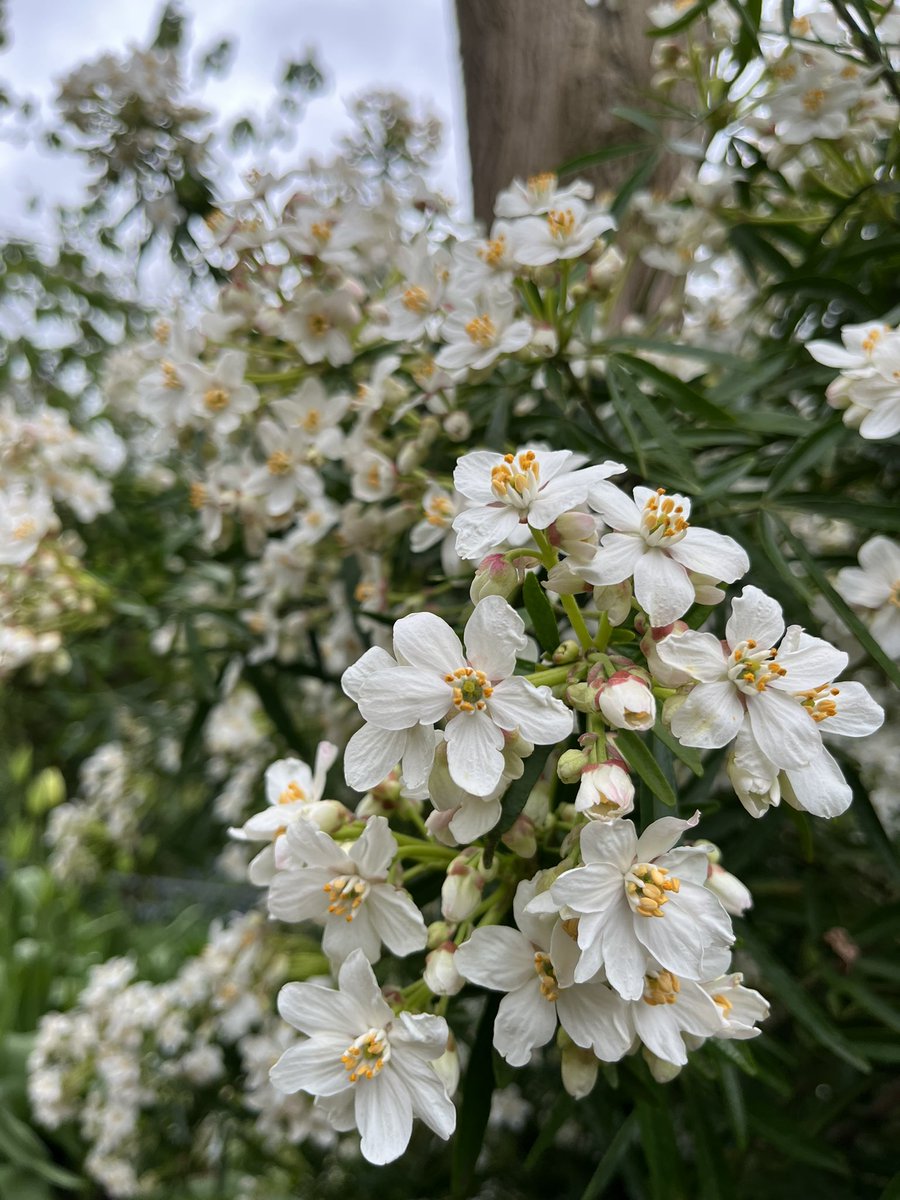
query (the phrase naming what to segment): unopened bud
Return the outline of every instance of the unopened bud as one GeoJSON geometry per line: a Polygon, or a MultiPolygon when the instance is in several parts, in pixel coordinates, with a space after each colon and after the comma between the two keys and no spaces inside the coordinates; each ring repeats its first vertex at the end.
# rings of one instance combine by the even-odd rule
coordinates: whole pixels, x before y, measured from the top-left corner
{"type": "Polygon", "coordinates": [[[560,1026],[557,1040],[561,1053],[561,1077],[564,1088],[568,1094],[577,1100],[583,1099],[592,1091],[597,1079],[599,1062],[591,1049],[584,1049],[576,1045],[560,1026]]]}
{"type": "Polygon", "coordinates": [[[586,681],[569,685],[566,692],[567,702],[578,711],[589,713],[596,712],[596,705],[597,689],[586,681]]]}
{"type": "Polygon", "coordinates": [[[622,767],[612,762],[586,765],[581,777],[581,782],[574,806],[578,812],[583,812],[596,819],[606,820],[624,816],[633,810],[635,789],[630,777],[622,767]]]}
{"type": "Polygon", "coordinates": [[[716,896],[724,909],[732,916],[743,916],[753,905],[752,895],[746,885],[735,876],[717,864],[711,861],[709,865],[706,885],[716,896]]]}
{"type": "Polygon", "coordinates": [[[521,813],[507,832],[502,835],[501,840],[517,856],[527,859],[534,857],[537,851],[534,822],[525,813],[521,813]]]}
{"type": "Polygon", "coordinates": [[[565,784],[570,784],[579,782],[583,771],[590,761],[589,755],[581,750],[571,749],[564,752],[560,757],[557,764],[557,775],[560,781],[565,784]]]}
{"type": "Polygon", "coordinates": [[[601,685],[597,695],[597,706],[604,718],[612,727],[641,731],[652,729],[656,718],[656,703],[648,682],[633,670],[624,670],[618,672],[601,685]]]}
{"type": "Polygon", "coordinates": [[[519,585],[521,577],[516,567],[501,554],[492,554],[484,558],[477,568],[470,587],[470,598],[475,605],[486,596],[495,595],[508,599],[519,585]]]}
{"type": "Polygon", "coordinates": [[[594,603],[599,612],[605,612],[611,625],[619,627],[627,618],[631,610],[632,590],[630,581],[625,581],[611,585],[596,586],[593,590],[594,603]]]}
{"type": "Polygon", "coordinates": [[[662,1084],[670,1082],[677,1077],[681,1070],[681,1066],[660,1058],[644,1046],[642,1053],[645,1060],[655,1081],[662,1084]]]}
{"type": "Polygon", "coordinates": [[[663,686],[677,688],[689,682],[692,678],[686,671],[667,665],[657,652],[657,645],[672,633],[681,633],[689,628],[685,622],[678,620],[671,625],[654,629],[647,629],[640,640],[640,648],[645,658],[653,679],[663,686]]]}
{"type": "Polygon", "coordinates": [[[458,1088],[460,1076],[460,1068],[457,1044],[451,1033],[448,1038],[447,1047],[443,1054],[437,1059],[432,1061],[431,1065],[444,1085],[448,1095],[452,1097],[458,1088]]]}
{"type": "Polygon", "coordinates": [[[560,644],[552,654],[552,662],[557,665],[565,665],[575,662],[581,655],[581,649],[579,643],[573,639],[567,639],[560,644]]]}
{"type": "Polygon", "coordinates": [[[326,833],[332,833],[355,819],[355,815],[340,802],[333,800],[323,800],[310,806],[304,812],[304,817],[312,822],[319,829],[326,833]]]}
{"type": "Polygon", "coordinates": [[[432,994],[449,996],[457,994],[466,982],[457,969],[454,961],[457,948],[454,942],[447,942],[427,954],[423,977],[432,994]]]}
{"type": "Polygon", "coordinates": [[[434,950],[448,941],[452,939],[453,926],[444,921],[437,921],[430,924],[427,928],[427,940],[426,945],[428,950],[434,950]]]}

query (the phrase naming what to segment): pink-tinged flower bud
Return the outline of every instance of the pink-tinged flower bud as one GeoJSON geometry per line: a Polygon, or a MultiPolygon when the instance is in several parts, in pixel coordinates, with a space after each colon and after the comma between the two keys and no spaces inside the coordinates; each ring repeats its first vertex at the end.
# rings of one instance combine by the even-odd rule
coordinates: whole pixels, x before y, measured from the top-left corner
{"type": "Polygon", "coordinates": [[[454,942],[449,941],[427,954],[423,978],[433,995],[450,996],[457,994],[466,982],[457,969],[454,961],[457,948],[454,942]]]}
{"type": "Polygon", "coordinates": [[[716,863],[709,863],[706,887],[714,893],[726,911],[733,916],[743,916],[753,905],[752,895],[747,887],[735,876],[716,863]]]}
{"type": "Polygon", "coordinates": [[[593,536],[597,530],[597,518],[590,513],[573,510],[561,514],[551,525],[548,530],[548,535],[552,545],[564,546],[567,541],[582,541],[593,536]]]}
{"type": "Polygon", "coordinates": [[[602,684],[597,694],[597,706],[606,721],[615,728],[643,731],[653,727],[656,717],[656,704],[648,682],[632,670],[624,670],[616,673],[602,684]]]}
{"type": "Polygon", "coordinates": [[[471,856],[461,855],[454,859],[448,868],[441,892],[441,911],[446,920],[457,923],[467,919],[474,911],[481,901],[485,879],[470,863],[471,856]]]}
{"type": "Polygon", "coordinates": [[[654,629],[648,628],[641,639],[640,648],[645,658],[653,679],[663,686],[677,688],[689,682],[692,676],[682,670],[666,665],[658,655],[657,644],[673,633],[682,633],[690,628],[683,620],[679,620],[670,625],[654,629]]]}
{"type": "Polygon", "coordinates": [[[592,1050],[579,1048],[564,1031],[561,1026],[556,1039],[561,1051],[561,1077],[564,1088],[568,1094],[577,1100],[583,1099],[592,1091],[597,1079],[599,1063],[592,1050]]]}
{"type": "Polygon", "coordinates": [[[537,853],[537,846],[535,834],[535,824],[527,814],[521,813],[507,832],[502,835],[501,840],[517,856],[527,859],[531,858],[537,853]]]}
{"type": "Polygon", "coordinates": [[[457,839],[453,835],[449,828],[450,822],[460,809],[457,807],[446,810],[433,810],[426,819],[425,824],[428,832],[435,840],[444,845],[452,848],[458,845],[457,839]]]}
{"type": "Polygon", "coordinates": [[[447,1048],[443,1054],[437,1059],[432,1061],[431,1065],[438,1075],[446,1090],[448,1095],[452,1097],[458,1088],[460,1076],[460,1066],[456,1040],[451,1033],[448,1037],[447,1048]]]}
{"type": "Polygon", "coordinates": [[[557,775],[560,781],[565,784],[577,783],[581,778],[582,773],[589,763],[589,755],[581,750],[571,749],[564,752],[560,757],[557,764],[557,775]]]}
{"type": "Polygon", "coordinates": [[[443,428],[448,439],[454,442],[461,442],[466,440],[471,432],[471,421],[467,413],[457,409],[447,414],[443,421],[443,428]]]}
{"type": "Polygon", "coordinates": [[[508,600],[520,583],[522,577],[516,567],[501,554],[492,554],[484,558],[477,568],[470,587],[470,598],[475,605],[486,596],[498,595],[508,600]]]}
{"type": "Polygon", "coordinates": [[[593,589],[594,601],[598,611],[605,612],[611,625],[619,626],[627,619],[631,611],[632,589],[630,581],[626,580],[618,584],[598,586],[593,589]]]}
{"type": "Polygon", "coordinates": [[[575,801],[575,810],[588,814],[591,818],[604,820],[622,817],[633,810],[635,789],[630,777],[622,767],[612,761],[587,765],[582,773],[580,786],[575,801]]]}
{"type": "Polygon", "coordinates": [[[609,246],[604,249],[592,263],[588,271],[587,280],[589,288],[605,293],[621,274],[626,265],[626,261],[621,252],[615,246],[609,246]]]}

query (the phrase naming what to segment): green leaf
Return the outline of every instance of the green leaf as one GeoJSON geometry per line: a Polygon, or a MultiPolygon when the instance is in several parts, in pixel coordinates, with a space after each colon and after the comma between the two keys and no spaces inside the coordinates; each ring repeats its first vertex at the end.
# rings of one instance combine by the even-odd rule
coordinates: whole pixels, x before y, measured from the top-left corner
{"type": "Polygon", "coordinates": [[[671,473],[664,481],[666,485],[686,486],[690,490],[700,490],[701,486],[688,453],[679,443],[669,421],[655,408],[653,400],[644,395],[634,378],[614,356],[608,363],[607,380],[611,392],[617,390],[622,402],[628,405],[649,434],[653,437],[660,452],[664,453],[666,462],[671,464],[677,474],[671,473]]]}
{"type": "Polygon", "coordinates": [[[582,1195],[581,1200],[597,1200],[604,1195],[607,1186],[614,1178],[622,1161],[638,1133],[638,1117],[636,1111],[632,1111],[622,1123],[609,1145],[582,1195]]]}
{"type": "Polygon", "coordinates": [[[669,807],[675,807],[677,800],[675,793],[655,759],[650,749],[637,733],[627,730],[616,730],[616,747],[639,777],[662,803],[669,807]]]}
{"type": "Polygon", "coordinates": [[[822,569],[800,540],[782,523],[783,533],[806,570],[810,579],[816,586],[831,608],[870,656],[884,672],[887,677],[896,687],[900,688],[900,669],[884,651],[865,625],[833,587],[822,569]]]}
{"type": "Polygon", "coordinates": [[[809,493],[778,497],[778,507],[810,512],[827,519],[847,520],[868,531],[877,531],[889,533],[900,533],[900,506],[871,504],[851,499],[842,499],[809,493]]]}
{"type": "Polygon", "coordinates": [[[648,380],[681,411],[697,419],[730,425],[734,423],[733,415],[681,380],[652,363],[640,358],[623,356],[629,367],[648,380]]]}
{"type": "Polygon", "coordinates": [[[535,635],[542,649],[550,654],[560,645],[560,637],[556,617],[546,592],[539,582],[536,575],[533,572],[526,574],[522,591],[524,603],[532,622],[535,635]]]}
{"type": "Polygon", "coordinates": [[[791,450],[781,458],[769,478],[766,492],[768,498],[774,497],[801,478],[805,472],[823,462],[836,446],[846,435],[846,428],[841,421],[839,415],[835,414],[833,418],[811,432],[804,438],[797,442],[791,450]]]}
{"type": "Polygon", "coordinates": [[[813,1141],[805,1137],[795,1124],[784,1126],[754,1113],[750,1117],[751,1127],[755,1133],[780,1151],[787,1157],[808,1166],[844,1176],[850,1175],[850,1169],[844,1156],[828,1148],[821,1140],[813,1141]]]}
{"type": "Polygon", "coordinates": [[[462,1090],[462,1098],[452,1152],[452,1190],[454,1197],[464,1197],[470,1194],[476,1166],[483,1142],[489,1116],[495,1083],[493,1064],[493,1026],[501,996],[493,992],[487,997],[474,1041],[462,1090]]]}
{"type": "Polygon", "coordinates": [[[669,749],[672,754],[686,764],[695,776],[702,778],[704,771],[699,750],[692,747],[683,746],[670,732],[662,722],[661,718],[658,718],[653,730],[654,737],[669,749]]]}
{"type": "Polygon", "coordinates": [[[787,1009],[799,1024],[806,1028],[816,1041],[831,1053],[837,1055],[856,1070],[867,1074],[871,1069],[867,1061],[858,1054],[856,1050],[788,970],[777,961],[769,951],[764,941],[745,919],[742,930],[742,939],[760,968],[765,984],[787,1009]]]}
{"type": "Polygon", "coordinates": [[[631,142],[607,147],[603,149],[576,157],[567,161],[557,168],[556,174],[560,177],[581,172],[596,165],[633,154],[650,152],[647,144],[642,142],[631,142]]]}
{"type": "Polygon", "coordinates": [[[502,799],[500,820],[486,839],[484,860],[487,867],[491,865],[494,850],[501,836],[512,826],[524,807],[545,766],[554,747],[539,747],[525,762],[522,776],[512,782],[502,799]]]}
{"type": "Polygon", "coordinates": [[[525,1172],[532,1170],[543,1155],[554,1143],[557,1132],[572,1113],[576,1102],[566,1091],[560,1090],[552,1107],[547,1115],[542,1118],[539,1134],[529,1151],[524,1163],[525,1172]]]}

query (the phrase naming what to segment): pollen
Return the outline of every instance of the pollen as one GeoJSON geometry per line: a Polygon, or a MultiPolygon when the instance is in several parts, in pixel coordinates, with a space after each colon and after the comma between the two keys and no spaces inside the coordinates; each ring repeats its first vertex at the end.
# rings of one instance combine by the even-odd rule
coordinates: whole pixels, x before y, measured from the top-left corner
{"type": "Polygon", "coordinates": [[[472,342],[484,348],[490,347],[493,343],[497,333],[496,325],[489,315],[485,313],[470,320],[465,326],[465,331],[472,342]]]}
{"type": "Polygon", "coordinates": [[[428,294],[424,288],[415,284],[405,290],[402,297],[402,302],[405,308],[411,312],[422,313],[428,308],[428,294]]]}
{"type": "Polygon", "coordinates": [[[331,238],[332,234],[331,222],[324,221],[322,222],[314,222],[310,227],[310,231],[313,237],[322,245],[327,245],[331,238]]]}
{"type": "Polygon", "coordinates": [[[544,197],[555,189],[557,181],[557,177],[555,173],[551,172],[545,172],[534,175],[528,178],[527,185],[529,192],[536,197],[544,197]]]}
{"type": "Polygon", "coordinates": [[[640,529],[644,537],[654,545],[669,542],[680,541],[690,527],[684,516],[684,504],[678,502],[678,498],[666,496],[665,489],[661,488],[645,502],[640,529]]]}
{"type": "Polygon", "coordinates": [[[820,112],[824,105],[826,98],[826,93],[824,89],[818,88],[814,88],[807,91],[802,98],[802,103],[805,110],[811,114],[816,114],[820,112]]]}
{"type": "Polygon", "coordinates": [[[329,332],[331,328],[331,324],[327,317],[321,313],[314,313],[307,316],[307,327],[310,334],[316,337],[322,337],[329,332]]]}
{"type": "Polygon", "coordinates": [[[211,387],[204,393],[203,400],[204,405],[210,412],[218,412],[227,407],[230,398],[230,394],[226,389],[219,387],[211,387]]]}
{"type": "Polygon", "coordinates": [[[535,452],[528,450],[517,455],[509,454],[504,456],[503,462],[491,469],[491,483],[493,492],[501,499],[507,498],[510,489],[523,498],[539,482],[540,468],[535,452]]]}
{"type": "Polygon", "coordinates": [[[453,514],[453,508],[451,500],[444,496],[436,496],[431,499],[426,510],[425,520],[431,525],[442,528],[448,525],[453,514]]]}
{"type": "Polygon", "coordinates": [[[534,966],[540,982],[540,989],[542,997],[549,1002],[555,1002],[559,995],[557,978],[549,955],[542,952],[536,952],[534,956],[534,966]]]}
{"type": "Polygon", "coordinates": [[[563,240],[571,236],[575,229],[575,215],[571,209],[564,210],[552,210],[547,213],[547,220],[552,236],[559,240],[563,240]]]}
{"type": "Polygon", "coordinates": [[[356,1083],[362,1079],[371,1079],[384,1068],[385,1064],[390,1060],[391,1053],[386,1031],[382,1029],[372,1029],[355,1039],[341,1056],[341,1062],[348,1073],[349,1082],[356,1083]]]}
{"type": "Polygon", "coordinates": [[[304,431],[311,434],[315,434],[320,430],[321,424],[321,413],[316,409],[311,409],[304,417],[301,423],[304,431]]]}
{"type": "Polygon", "coordinates": [[[195,509],[200,509],[207,503],[207,488],[203,483],[195,482],[190,485],[189,499],[190,505],[195,509]]]}
{"type": "Polygon", "coordinates": [[[283,450],[275,450],[269,456],[266,464],[269,472],[276,476],[283,475],[289,472],[292,464],[292,460],[290,454],[283,450]]]}
{"type": "Polygon", "coordinates": [[[305,800],[306,798],[306,792],[292,779],[282,791],[278,798],[278,805],[287,804],[305,800]]]}
{"type": "Polygon", "coordinates": [[[722,1015],[727,1018],[732,1010],[733,1008],[733,1004],[725,995],[718,993],[712,996],[713,1001],[719,1006],[722,1011],[722,1015]]]}
{"type": "Polygon", "coordinates": [[[834,697],[840,696],[840,689],[826,684],[813,689],[808,689],[797,694],[803,707],[805,707],[814,721],[820,723],[838,714],[838,705],[834,697]]]}
{"type": "Polygon", "coordinates": [[[674,974],[667,970],[660,970],[655,976],[649,975],[645,976],[645,986],[643,997],[644,1002],[651,1006],[666,1005],[675,1003],[680,991],[680,982],[674,974]]]}
{"type": "Polygon", "coordinates": [[[668,869],[647,863],[634,865],[626,879],[625,889],[633,911],[638,915],[645,917],[664,917],[663,907],[669,900],[669,893],[677,893],[680,889],[680,880],[676,877],[670,877],[668,869]]]}
{"type": "Polygon", "coordinates": [[[486,674],[471,667],[463,667],[447,673],[443,678],[451,687],[452,702],[458,711],[465,713],[482,711],[487,707],[485,702],[493,693],[493,689],[486,674]]]}
{"type": "Polygon", "coordinates": [[[882,337],[883,331],[889,331],[889,327],[885,326],[884,329],[877,327],[873,327],[862,341],[861,347],[866,354],[871,354],[882,337]]]}
{"type": "Polygon", "coordinates": [[[496,238],[488,240],[485,245],[478,252],[479,258],[487,265],[491,267],[497,267],[502,261],[506,253],[507,244],[505,236],[501,234],[496,238]]]}
{"type": "Polygon", "coordinates": [[[182,387],[182,382],[177,370],[173,364],[167,360],[163,360],[160,364],[160,368],[163,376],[163,387],[169,390],[176,390],[182,387]]]}
{"type": "Polygon", "coordinates": [[[328,897],[328,914],[342,917],[348,922],[352,922],[369,891],[369,883],[357,876],[337,876],[324,885],[322,889],[328,897]]]}

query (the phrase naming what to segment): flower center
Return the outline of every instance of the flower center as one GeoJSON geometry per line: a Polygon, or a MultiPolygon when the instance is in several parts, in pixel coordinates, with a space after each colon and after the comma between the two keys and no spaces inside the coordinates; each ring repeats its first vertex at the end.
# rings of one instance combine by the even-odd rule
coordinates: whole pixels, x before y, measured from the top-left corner
{"type": "Polygon", "coordinates": [[[814,721],[818,723],[836,715],[838,710],[837,703],[834,698],[840,694],[840,689],[826,684],[813,689],[809,689],[798,693],[801,703],[807,710],[814,721]]]}
{"type": "Polygon", "coordinates": [[[428,307],[428,295],[425,289],[418,285],[414,285],[405,290],[402,297],[402,303],[408,311],[421,313],[428,307]]]}
{"type": "Polygon", "coordinates": [[[30,538],[34,533],[36,529],[36,523],[33,518],[25,517],[12,529],[12,537],[16,540],[24,540],[30,538]]]}
{"type": "Polygon", "coordinates": [[[283,450],[274,450],[267,459],[267,467],[270,473],[277,476],[286,474],[291,469],[292,461],[290,454],[283,450]]]}
{"type": "Polygon", "coordinates": [[[816,114],[821,111],[826,99],[826,92],[820,88],[815,88],[807,91],[802,98],[803,107],[809,114],[816,114]]]}
{"type": "Polygon", "coordinates": [[[442,528],[448,525],[452,517],[452,502],[448,497],[436,496],[431,499],[426,510],[426,521],[430,524],[442,528]]]}
{"type": "Polygon", "coordinates": [[[191,506],[195,509],[200,509],[207,503],[207,488],[203,483],[197,482],[193,482],[190,487],[189,499],[191,506]]]}
{"type": "Polygon", "coordinates": [[[318,313],[316,314],[310,314],[307,319],[307,326],[309,331],[313,336],[320,337],[324,336],[331,328],[331,323],[324,314],[318,313]]]}
{"type": "Polygon", "coordinates": [[[557,180],[557,176],[552,172],[546,172],[529,177],[527,181],[527,186],[528,190],[535,199],[544,198],[552,192],[555,188],[557,180]]]}
{"type": "Polygon", "coordinates": [[[465,327],[465,331],[472,342],[482,347],[490,347],[493,343],[497,332],[495,324],[488,314],[484,313],[470,320],[465,327]]]}
{"type": "Polygon", "coordinates": [[[327,222],[313,222],[310,228],[310,231],[313,237],[321,244],[325,245],[330,241],[332,234],[331,225],[327,222]]]}
{"type": "Polygon", "coordinates": [[[333,915],[342,916],[348,922],[352,922],[370,889],[369,883],[356,875],[338,876],[323,886],[323,891],[329,896],[328,912],[333,915]]]}
{"type": "Polygon", "coordinates": [[[488,240],[484,246],[478,250],[478,257],[490,267],[496,267],[501,262],[505,255],[506,251],[506,237],[502,234],[495,238],[488,240]]]}
{"type": "Polygon", "coordinates": [[[557,240],[564,240],[572,235],[575,229],[575,216],[571,209],[564,210],[552,210],[547,213],[547,220],[551,234],[557,240]]]}
{"type": "Polygon", "coordinates": [[[733,1004],[726,996],[720,993],[712,995],[713,1001],[721,1008],[723,1017],[727,1018],[733,1009],[733,1004]]]}
{"type": "Polygon", "coordinates": [[[862,341],[861,347],[867,354],[871,354],[881,339],[883,331],[890,332],[890,327],[886,326],[882,328],[878,327],[873,327],[862,341]]]}
{"type": "Polygon", "coordinates": [[[689,523],[683,518],[684,506],[676,502],[676,498],[665,496],[665,489],[659,488],[657,493],[646,501],[641,519],[641,532],[646,542],[653,546],[661,544],[672,544],[681,540],[689,529],[689,523]]]}
{"type": "Polygon", "coordinates": [[[386,1031],[372,1028],[353,1041],[341,1057],[341,1061],[348,1073],[350,1082],[355,1083],[361,1079],[372,1079],[390,1059],[391,1051],[386,1031]]]}
{"type": "Polygon", "coordinates": [[[223,388],[219,387],[211,387],[205,393],[203,397],[204,406],[210,411],[217,412],[227,407],[230,397],[229,392],[223,388]]]}
{"type": "Polygon", "coordinates": [[[756,640],[748,639],[738,644],[729,658],[728,676],[738,689],[748,695],[763,692],[770,683],[786,675],[788,670],[776,662],[777,649],[773,648],[765,651],[758,651],[756,640]]]}
{"type": "Polygon", "coordinates": [[[305,432],[313,434],[319,431],[321,424],[321,413],[316,409],[312,409],[303,416],[301,424],[305,432]]]}
{"type": "Polygon", "coordinates": [[[900,608],[900,579],[894,582],[888,597],[887,603],[895,607],[900,608]]]}
{"type": "Polygon", "coordinates": [[[306,792],[293,780],[287,784],[278,797],[278,804],[287,804],[305,800],[306,798],[306,792]]]}
{"type": "Polygon", "coordinates": [[[645,976],[645,989],[642,997],[645,1003],[652,1006],[675,1003],[680,989],[680,983],[677,976],[666,970],[661,970],[655,976],[651,975],[645,976]]]}
{"type": "Polygon", "coordinates": [[[540,466],[534,451],[528,450],[517,455],[507,454],[501,463],[491,469],[491,485],[493,494],[499,499],[518,507],[523,507],[535,500],[539,487],[540,466]]]}
{"type": "Polygon", "coordinates": [[[680,889],[680,880],[676,877],[668,877],[668,869],[651,864],[635,864],[625,878],[625,888],[632,910],[638,915],[646,917],[664,917],[662,907],[670,898],[665,894],[669,892],[677,893],[680,889]]]}
{"type": "Polygon", "coordinates": [[[163,379],[163,386],[168,390],[176,390],[182,387],[182,382],[177,370],[171,362],[165,360],[160,363],[163,379]]]}
{"type": "Polygon", "coordinates": [[[461,712],[483,711],[486,707],[485,701],[492,695],[493,689],[486,674],[471,667],[462,667],[444,675],[445,682],[451,685],[453,704],[461,712]]]}
{"type": "Polygon", "coordinates": [[[534,967],[540,982],[540,988],[543,998],[549,1002],[555,1002],[558,998],[558,984],[556,975],[549,955],[542,952],[536,952],[534,956],[534,967]]]}

